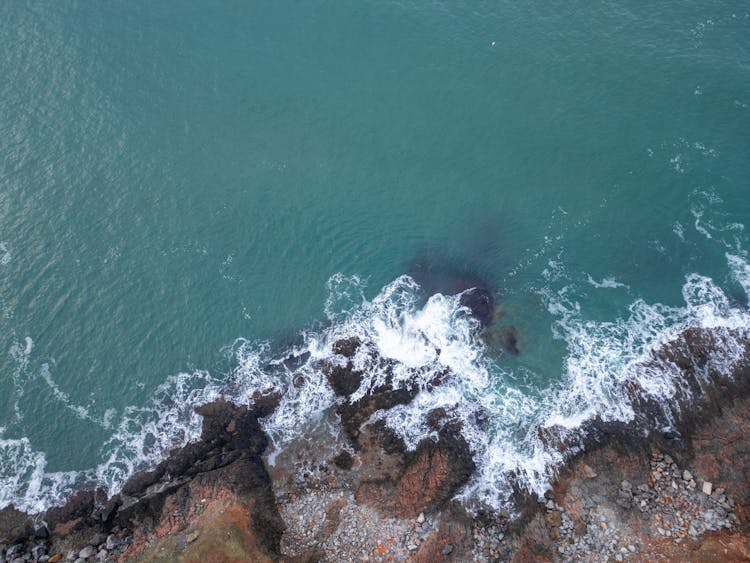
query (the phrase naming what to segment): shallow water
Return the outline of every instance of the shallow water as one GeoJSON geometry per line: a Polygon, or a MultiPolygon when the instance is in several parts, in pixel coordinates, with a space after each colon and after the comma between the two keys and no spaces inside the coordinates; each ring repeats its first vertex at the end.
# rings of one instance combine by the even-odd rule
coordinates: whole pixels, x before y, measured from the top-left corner
{"type": "MultiPolygon", "coordinates": [[[[84,481],[102,481],[114,489],[137,465],[157,460],[166,448],[194,436],[199,422],[190,409],[230,385],[238,395],[293,375],[267,367],[292,343],[319,356],[334,336],[357,330],[373,338],[393,357],[452,366],[462,378],[441,397],[425,395],[391,422],[416,439],[420,434],[419,413],[440,401],[479,403],[494,414],[492,429],[472,437],[481,461],[480,495],[501,500],[504,470],[526,467],[534,484],[545,478],[545,459],[525,437],[532,424],[563,420],[572,425],[596,411],[624,417],[611,389],[646,352],[685,325],[747,325],[750,200],[750,17],[747,6],[680,2],[631,4],[518,6],[514,3],[360,2],[355,5],[266,3],[217,7],[200,3],[96,6],[42,2],[0,4],[0,348],[0,494],[0,501],[37,510],[84,481]],[[429,301],[403,276],[425,262],[438,272],[471,273],[495,289],[503,314],[497,325],[517,327],[519,356],[487,350],[449,298],[429,301]],[[436,359],[418,345],[424,333],[447,354],[436,359]]],[[[332,399],[324,385],[309,384],[309,395],[293,398],[268,426],[279,443],[300,420],[313,421],[332,399]]],[[[668,396],[668,381],[655,385],[668,396]]]]}

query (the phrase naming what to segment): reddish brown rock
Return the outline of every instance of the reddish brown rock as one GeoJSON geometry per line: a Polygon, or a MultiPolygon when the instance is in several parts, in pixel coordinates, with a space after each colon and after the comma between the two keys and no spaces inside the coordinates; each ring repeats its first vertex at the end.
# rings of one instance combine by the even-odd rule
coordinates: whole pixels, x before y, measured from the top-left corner
{"type": "Polygon", "coordinates": [[[424,511],[436,510],[441,507],[454,496],[463,485],[467,483],[475,468],[473,458],[468,444],[460,433],[460,426],[456,423],[442,427],[437,441],[426,439],[419,443],[415,451],[407,454],[405,469],[396,484],[396,506],[400,514],[413,517],[424,511]]]}
{"type": "Polygon", "coordinates": [[[32,535],[34,530],[31,518],[25,513],[16,509],[12,505],[0,510],[0,544],[13,544],[23,540],[32,535]]]}

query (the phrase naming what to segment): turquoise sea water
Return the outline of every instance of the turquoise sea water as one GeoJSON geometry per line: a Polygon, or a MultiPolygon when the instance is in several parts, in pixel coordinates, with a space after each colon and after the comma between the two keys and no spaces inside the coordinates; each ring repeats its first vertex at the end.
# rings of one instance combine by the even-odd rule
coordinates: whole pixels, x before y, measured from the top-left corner
{"type": "Polygon", "coordinates": [[[480,276],[495,290],[505,315],[498,323],[517,327],[520,355],[480,349],[491,390],[518,393],[512,432],[523,433],[553,387],[574,386],[578,372],[605,381],[665,327],[697,321],[698,313],[664,312],[661,320],[644,314],[638,303],[684,308],[686,275],[709,276],[735,312],[747,312],[747,231],[750,221],[750,4],[690,2],[572,3],[378,2],[131,3],[7,2],[0,4],[0,503],[40,508],[83,480],[102,479],[113,485],[140,463],[154,462],[164,447],[185,439],[190,406],[241,375],[248,359],[269,356],[298,340],[299,331],[342,322],[331,309],[374,300],[385,286],[423,262],[480,276]],[[596,356],[609,345],[613,354],[596,356]]]}

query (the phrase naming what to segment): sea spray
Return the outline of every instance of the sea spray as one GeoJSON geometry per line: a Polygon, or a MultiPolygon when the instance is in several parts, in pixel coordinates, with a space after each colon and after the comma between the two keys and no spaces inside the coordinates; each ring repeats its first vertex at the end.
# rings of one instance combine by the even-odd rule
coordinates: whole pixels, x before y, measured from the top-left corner
{"type": "MultiPolygon", "coordinates": [[[[587,320],[569,287],[539,293],[554,321],[554,334],[568,346],[561,382],[535,391],[517,386],[507,367],[487,352],[478,323],[456,295],[432,295],[425,300],[417,283],[407,275],[395,279],[370,300],[364,298],[365,284],[359,277],[332,276],[327,307],[329,325],[303,334],[299,344],[274,355],[270,344],[239,340],[231,347],[236,367],[223,378],[201,371],[170,376],[145,407],[127,407],[102,451],[102,464],[82,472],[46,472],[46,458],[25,439],[0,439],[3,494],[0,501],[35,513],[60,501],[78,487],[102,486],[114,494],[135,471],[157,464],[169,450],[198,438],[202,421],[193,409],[220,396],[245,404],[257,393],[274,389],[284,392],[277,410],[262,423],[278,450],[316,425],[336,426],[325,415],[337,400],[321,369],[322,362],[344,361],[332,351],[338,339],[355,336],[368,345],[360,347],[352,359],[355,369],[363,372],[362,383],[349,400],[355,400],[386,381],[381,358],[388,361],[391,386],[417,385],[419,392],[413,401],[376,414],[372,420],[382,419],[412,448],[435,433],[425,421],[429,411],[440,407],[459,420],[477,463],[477,472],[460,495],[463,500],[506,509],[514,486],[542,493],[565,455],[540,439],[539,428],[574,434],[591,418],[627,422],[636,417],[632,401],[625,390],[625,383],[635,380],[646,395],[663,405],[668,418],[672,399],[682,389],[676,373],[667,365],[653,367],[654,352],[686,329],[696,327],[747,334],[750,318],[747,309],[733,307],[722,290],[708,277],[690,273],[682,287],[684,306],[667,306],[638,299],[629,306],[629,316],[604,323],[587,320]],[[439,373],[449,373],[437,386],[428,384],[439,373]]],[[[748,291],[750,266],[740,254],[725,255],[733,280],[748,291]]],[[[726,349],[716,355],[717,368],[730,372],[739,351],[728,342],[726,349]]],[[[20,368],[27,365],[31,347],[17,344],[20,368]]]]}

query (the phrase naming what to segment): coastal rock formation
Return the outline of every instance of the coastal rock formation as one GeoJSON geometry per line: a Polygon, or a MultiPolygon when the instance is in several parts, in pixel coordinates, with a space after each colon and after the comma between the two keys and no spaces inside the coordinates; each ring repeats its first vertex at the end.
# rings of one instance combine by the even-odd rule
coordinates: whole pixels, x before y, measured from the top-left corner
{"type": "Polygon", "coordinates": [[[5,509],[0,516],[0,543],[12,544],[8,551],[33,554],[37,561],[59,560],[58,556],[76,554],[83,560],[96,557],[103,561],[113,558],[142,560],[201,561],[209,559],[225,561],[275,561],[280,557],[279,545],[284,525],[278,514],[269,476],[261,457],[269,440],[260,428],[255,410],[220,400],[199,408],[197,412],[204,417],[201,439],[175,451],[154,469],[137,474],[124,485],[120,493],[109,500],[101,491],[83,491],[72,497],[64,506],[50,508],[41,518],[47,526],[35,532],[28,517],[11,508],[5,509]]]}
{"type": "Polygon", "coordinates": [[[426,439],[421,441],[414,452],[407,452],[403,472],[399,477],[395,487],[397,509],[399,514],[409,517],[415,517],[422,512],[433,512],[442,508],[468,481],[475,469],[475,464],[468,444],[461,434],[459,422],[452,420],[440,429],[437,440],[426,439]]]}
{"type": "Polygon", "coordinates": [[[0,560],[54,562],[64,559],[138,561],[330,561],[349,559],[436,561],[573,561],[603,559],[614,561],[678,560],[683,561],[750,561],[750,377],[750,342],[742,332],[690,329],[655,352],[642,368],[669,370],[681,383],[669,429],[647,431],[646,421],[665,417],[665,405],[656,404],[632,381],[624,389],[635,405],[637,418],[630,424],[591,420],[580,434],[555,427],[537,429],[542,442],[561,451],[573,452],[542,499],[517,491],[514,515],[468,509],[452,500],[475,472],[474,459],[451,409],[434,408],[426,419],[434,434],[411,450],[374,413],[414,400],[415,388],[397,389],[387,382],[350,401],[362,383],[351,360],[367,344],[355,338],[338,340],[333,349],[340,360],[326,374],[339,399],[335,408],[343,433],[329,448],[305,445],[304,473],[296,474],[294,465],[272,468],[272,480],[262,457],[269,442],[257,419],[272,413],[279,398],[270,392],[258,395],[258,403],[250,408],[220,400],[197,409],[204,418],[201,440],[174,451],[159,466],[132,477],[117,496],[107,499],[101,491],[83,491],[36,520],[10,507],[0,511],[0,560]]]}
{"type": "MultiPolygon", "coordinates": [[[[348,398],[361,385],[361,375],[354,370],[350,359],[363,344],[360,340],[351,338],[337,341],[333,345],[334,352],[347,358],[346,366],[327,367],[326,374],[336,394],[346,398],[337,407],[342,429],[350,439],[352,444],[368,464],[380,463],[375,458],[390,457],[390,470],[363,480],[356,493],[359,502],[407,517],[413,517],[423,511],[433,511],[442,507],[467,482],[475,468],[469,445],[462,436],[460,424],[456,420],[442,421],[436,440],[423,439],[413,451],[408,451],[403,441],[380,421],[369,423],[374,414],[412,401],[419,391],[416,385],[394,388],[388,375],[385,384],[372,388],[359,399],[352,401],[348,398]],[[356,381],[356,386],[349,382],[356,381]]],[[[439,385],[442,377],[447,377],[448,373],[439,373],[432,380],[431,385],[439,385]]],[[[390,364],[385,360],[376,357],[382,364],[383,373],[389,374],[390,364]]]]}

